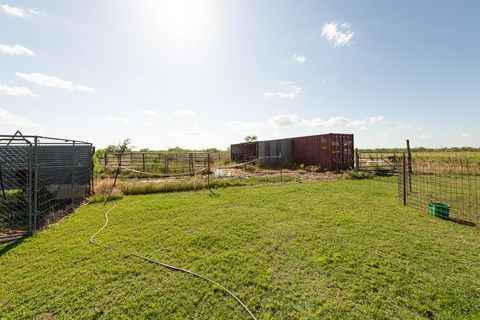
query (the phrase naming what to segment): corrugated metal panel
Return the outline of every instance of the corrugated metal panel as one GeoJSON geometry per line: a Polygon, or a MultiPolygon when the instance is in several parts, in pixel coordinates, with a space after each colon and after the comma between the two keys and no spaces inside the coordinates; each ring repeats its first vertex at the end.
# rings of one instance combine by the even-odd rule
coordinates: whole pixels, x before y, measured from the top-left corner
{"type": "Polygon", "coordinates": [[[265,141],[259,141],[259,148],[260,166],[267,167],[286,167],[292,165],[292,139],[288,138],[284,139],[265,141]]]}
{"type": "Polygon", "coordinates": [[[239,143],[241,144],[232,144],[231,147],[231,153],[234,154],[243,153],[244,149],[244,143],[239,143]]]}
{"type": "Polygon", "coordinates": [[[232,144],[231,147],[231,160],[234,161],[246,161],[258,158],[258,142],[254,141],[256,142],[248,142],[236,144],[232,144]]]}

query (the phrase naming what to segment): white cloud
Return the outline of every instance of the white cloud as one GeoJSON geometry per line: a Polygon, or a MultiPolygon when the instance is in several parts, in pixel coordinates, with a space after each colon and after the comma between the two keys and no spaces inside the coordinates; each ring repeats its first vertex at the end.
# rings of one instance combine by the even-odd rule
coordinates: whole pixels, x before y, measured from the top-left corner
{"type": "Polygon", "coordinates": [[[7,4],[3,4],[5,5],[1,5],[1,7],[4,11],[7,14],[19,17],[25,18],[26,16],[25,10],[19,7],[16,7],[10,6],[7,4]]]}
{"type": "Polygon", "coordinates": [[[91,93],[95,92],[95,90],[94,88],[83,85],[75,85],[70,89],[68,90],[76,90],[86,92],[93,92],[91,93]]]}
{"type": "Polygon", "coordinates": [[[25,87],[11,87],[4,85],[0,84],[0,93],[2,93],[6,95],[15,96],[36,96],[31,90],[25,87]]]}
{"type": "Polygon", "coordinates": [[[141,111],[142,114],[147,116],[151,116],[158,117],[161,115],[157,112],[158,111],[145,109],[141,111]]]}
{"type": "Polygon", "coordinates": [[[196,112],[192,110],[182,109],[184,110],[177,110],[174,112],[172,113],[176,116],[192,116],[196,115],[196,112]]]}
{"type": "Polygon", "coordinates": [[[5,109],[1,107],[0,108],[0,123],[8,125],[17,126],[38,126],[38,125],[31,121],[25,118],[11,113],[5,109]]]}
{"type": "Polygon", "coordinates": [[[303,64],[304,62],[305,64],[306,58],[304,55],[300,54],[292,53],[294,54],[290,54],[294,60],[298,62],[303,64]]]}
{"type": "Polygon", "coordinates": [[[383,122],[384,118],[385,117],[381,116],[372,117],[362,120],[353,120],[346,117],[338,116],[336,117],[332,117],[328,119],[315,118],[310,120],[303,120],[304,124],[309,126],[316,127],[334,128],[335,127],[353,127],[362,130],[366,129],[368,125],[370,125],[383,122]]]}
{"type": "Polygon", "coordinates": [[[47,13],[38,11],[28,8],[16,7],[8,5],[9,4],[3,4],[5,5],[0,5],[0,8],[6,13],[13,16],[24,18],[30,18],[34,16],[32,15],[47,15],[45,14],[47,13]]]}
{"type": "Polygon", "coordinates": [[[130,120],[126,118],[122,117],[112,116],[110,116],[105,119],[107,122],[118,123],[126,123],[124,124],[130,123],[130,120]]]}
{"type": "Polygon", "coordinates": [[[94,92],[95,90],[90,87],[82,85],[75,85],[70,81],[66,80],[53,76],[49,76],[39,73],[16,73],[16,76],[26,81],[34,83],[38,85],[68,90],[71,91],[75,90],[79,91],[88,92],[94,92]]]}
{"type": "Polygon", "coordinates": [[[319,128],[343,128],[352,127],[358,130],[363,130],[370,126],[384,121],[384,116],[378,116],[372,117],[362,120],[353,120],[349,118],[341,116],[338,116],[325,119],[320,118],[304,119],[297,115],[291,114],[280,114],[271,118],[264,122],[252,122],[232,121],[225,123],[226,127],[232,130],[245,131],[257,129],[264,126],[277,127],[288,127],[299,126],[319,128]]]}
{"type": "Polygon", "coordinates": [[[424,139],[428,139],[431,137],[429,135],[423,134],[419,136],[419,138],[424,139]]]}
{"type": "Polygon", "coordinates": [[[384,121],[384,116],[380,116],[382,115],[368,118],[368,123],[370,124],[379,123],[384,121]]]}
{"type": "MultiPolygon", "coordinates": [[[[327,127],[326,128],[340,127],[351,126],[354,124],[354,126],[361,126],[355,123],[359,121],[353,121],[348,118],[339,116],[340,117],[332,117],[323,121],[317,121],[316,125],[313,126],[327,127]]],[[[364,124],[363,122],[362,125],[364,124]]]]}
{"type": "Polygon", "coordinates": [[[267,121],[270,125],[277,127],[286,127],[293,126],[299,124],[301,120],[299,116],[291,114],[281,114],[272,118],[267,121]]]}
{"type": "Polygon", "coordinates": [[[0,52],[5,54],[14,55],[25,55],[34,56],[35,54],[33,51],[20,45],[16,44],[14,45],[0,44],[0,52]]]}
{"type": "Polygon", "coordinates": [[[470,133],[464,133],[460,135],[460,137],[465,138],[470,136],[470,133]]]}
{"type": "Polygon", "coordinates": [[[400,124],[396,127],[399,129],[405,129],[413,127],[411,126],[413,125],[405,124],[400,124]]]}
{"type": "Polygon", "coordinates": [[[295,85],[295,83],[291,81],[279,81],[278,84],[284,88],[284,91],[269,92],[265,92],[264,95],[268,97],[289,98],[291,99],[294,98],[301,92],[302,88],[295,85]]]}
{"type": "Polygon", "coordinates": [[[33,9],[28,9],[28,12],[34,15],[40,15],[45,16],[47,15],[46,12],[42,11],[37,11],[33,9]]]}
{"type": "Polygon", "coordinates": [[[350,31],[350,24],[346,23],[339,24],[335,22],[325,23],[322,29],[322,37],[323,37],[332,43],[335,47],[339,47],[343,46],[350,45],[355,34],[355,32],[350,31]]]}

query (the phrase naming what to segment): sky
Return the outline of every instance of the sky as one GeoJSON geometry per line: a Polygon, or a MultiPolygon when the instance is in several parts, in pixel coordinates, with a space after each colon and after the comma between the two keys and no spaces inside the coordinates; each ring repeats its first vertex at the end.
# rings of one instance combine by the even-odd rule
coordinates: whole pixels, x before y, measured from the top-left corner
{"type": "Polygon", "coordinates": [[[164,149],[169,147],[198,148],[215,147],[223,149],[249,135],[257,135],[260,140],[338,132],[355,134],[355,146],[360,148],[403,147],[407,138],[413,147],[480,146],[480,1],[405,0],[269,1],[201,1],[0,1],[0,134],[13,134],[17,129],[26,134],[76,139],[92,142],[99,148],[130,138],[136,148],[164,149]]]}

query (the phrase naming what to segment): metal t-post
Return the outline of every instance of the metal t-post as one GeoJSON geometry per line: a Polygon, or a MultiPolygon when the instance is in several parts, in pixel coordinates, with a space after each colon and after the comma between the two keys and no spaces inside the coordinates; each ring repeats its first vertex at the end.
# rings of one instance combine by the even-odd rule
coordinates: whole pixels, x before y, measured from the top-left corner
{"type": "Polygon", "coordinates": [[[408,139],[406,141],[407,146],[408,158],[408,169],[409,187],[409,191],[412,192],[411,175],[413,173],[412,166],[412,160],[410,147],[410,143],[408,139]]]}
{"type": "Polygon", "coordinates": [[[72,208],[74,207],[75,197],[75,189],[74,191],[75,185],[75,141],[73,141],[72,146],[72,171],[71,190],[71,202],[72,208]]]}
{"type": "Polygon", "coordinates": [[[404,152],[403,155],[402,165],[403,181],[403,203],[405,207],[407,204],[407,199],[406,182],[406,157],[404,152]]]}

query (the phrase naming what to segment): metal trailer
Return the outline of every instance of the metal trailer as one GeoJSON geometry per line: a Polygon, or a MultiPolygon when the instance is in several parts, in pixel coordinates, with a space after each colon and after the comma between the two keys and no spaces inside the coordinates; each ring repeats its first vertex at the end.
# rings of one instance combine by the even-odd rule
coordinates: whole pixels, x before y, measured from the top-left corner
{"type": "Polygon", "coordinates": [[[8,234],[9,230],[22,231],[30,234],[58,211],[70,211],[83,201],[90,194],[92,182],[93,166],[92,161],[93,147],[91,143],[79,141],[37,136],[23,136],[18,130],[13,136],[0,135],[0,239],[2,234],[8,234]]]}

